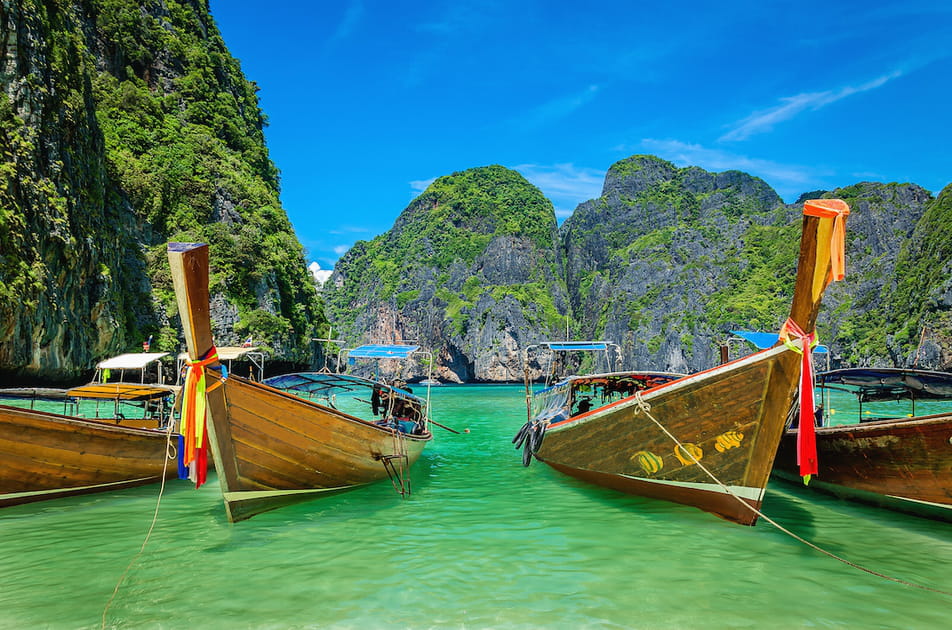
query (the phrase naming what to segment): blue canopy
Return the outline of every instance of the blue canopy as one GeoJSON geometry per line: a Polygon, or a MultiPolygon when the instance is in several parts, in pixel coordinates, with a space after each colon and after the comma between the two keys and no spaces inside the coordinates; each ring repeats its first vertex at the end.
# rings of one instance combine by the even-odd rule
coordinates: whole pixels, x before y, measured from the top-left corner
{"type": "Polygon", "coordinates": [[[550,350],[557,351],[580,351],[607,350],[609,343],[602,341],[565,341],[563,342],[546,342],[545,344],[550,350]]]}
{"type": "Polygon", "coordinates": [[[345,374],[314,372],[299,372],[286,374],[268,378],[263,381],[266,385],[283,390],[326,396],[346,392],[361,392],[371,389],[384,389],[391,391],[398,392],[402,397],[417,400],[421,400],[416,396],[405,390],[361,377],[345,374]]]}
{"type": "MultiPolygon", "coordinates": [[[[761,350],[769,348],[775,345],[779,338],[779,334],[775,333],[771,333],[741,330],[732,330],[731,333],[740,337],[754,344],[757,348],[761,350]]],[[[817,345],[813,350],[814,353],[829,353],[828,347],[824,345],[817,345]]]]}
{"type": "Polygon", "coordinates": [[[406,359],[420,347],[415,345],[393,344],[371,344],[357,347],[348,352],[348,357],[353,358],[396,359],[406,359]]]}

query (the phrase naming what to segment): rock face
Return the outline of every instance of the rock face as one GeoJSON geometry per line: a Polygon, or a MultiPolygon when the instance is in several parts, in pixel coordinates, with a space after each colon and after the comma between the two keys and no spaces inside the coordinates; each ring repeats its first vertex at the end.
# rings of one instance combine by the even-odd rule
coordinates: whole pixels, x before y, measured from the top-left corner
{"type": "Polygon", "coordinates": [[[180,348],[180,333],[164,249],[167,240],[203,241],[211,245],[215,332],[219,345],[233,344],[249,334],[285,359],[308,360],[307,342],[324,320],[297,241],[278,200],[277,172],[267,155],[254,85],[244,79],[237,62],[228,54],[203,0],[167,0],[145,3],[129,0],[79,0],[53,3],[27,0],[0,3],[0,222],[0,380],[71,380],[83,377],[102,357],[135,349],[152,334],[155,348],[173,352],[180,348]]]}
{"type": "MultiPolygon", "coordinates": [[[[886,184],[866,182],[833,191],[828,195],[844,199],[852,208],[847,223],[847,274],[844,281],[832,284],[827,291],[818,321],[822,342],[831,345],[835,357],[846,365],[869,366],[911,365],[904,355],[911,353],[919,342],[921,327],[932,319],[911,305],[899,304],[899,287],[909,285],[912,252],[921,251],[923,222],[927,209],[935,204],[931,194],[921,187],[910,184],[886,184]],[[896,339],[896,330],[905,330],[900,340],[896,339]]],[[[936,282],[938,277],[928,274],[929,281],[936,282]]],[[[931,363],[931,367],[939,367],[940,363],[931,363]]]]}
{"type": "MultiPolygon", "coordinates": [[[[562,227],[568,287],[580,337],[611,340],[621,346],[624,366],[687,372],[710,367],[715,361],[726,325],[742,323],[730,313],[738,307],[731,302],[729,288],[755,273],[762,242],[787,229],[795,214],[762,180],[737,172],[714,174],[695,167],[681,169],[652,156],[635,156],[616,163],[608,170],[601,198],[580,205],[562,227]]],[[[779,324],[752,309],[745,309],[743,327],[762,326],[779,329],[779,324]]],[[[786,318],[782,309],[776,317],[786,318]]]]}
{"type": "MultiPolygon", "coordinates": [[[[544,339],[605,339],[621,345],[623,360],[616,368],[692,372],[716,365],[721,348],[737,329],[777,331],[790,312],[803,201],[788,205],[763,181],[740,172],[711,173],[697,167],[679,168],[655,157],[640,155],[620,161],[609,168],[601,197],[581,204],[556,235],[550,205],[519,176],[500,167],[475,169],[440,179],[401,214],[391,231],[371,242],[360,242],[341,260],[325,292],[335,328],[351,342],[415,340],[436,351],[436,375],[447,381],[511,381],[523,378],[520,349],[544,339]],[[501,227],[505,218],[519,215],[519,227],[501,227]]],[[[911,184],[860,183],[843,189],[811,192],[803,198],[830,197],[846,199],[853,211],[848,221],[847,278],[828,289],[817,327],[823,342],[832,347],[835,363],[949,368],[952,292],[952,236],[942,227],[952,221],[949,192],[934,200],[927,190],[911,184]]],[[[733,357],[752,351],[739,340],[730,342],[733,357]]],[[[530,376],[538,375],[539,366],[530,363],[530,376]]]]}
{"type": "Polygon", "coordinates": [[[405,209],[389,232],[371,241],[358,243],[339,262],[324,291],[331,322],[345,339],[362,342],[416,341],[435,352],[435,375],[447,381],[521,381],[523,372],[518,349],[537,340],[550,338],[563,328],[569,307],[558,250],[558,231],[552,204],[518,173],[496,165],[461,171],[437,180],[405,209]]]}

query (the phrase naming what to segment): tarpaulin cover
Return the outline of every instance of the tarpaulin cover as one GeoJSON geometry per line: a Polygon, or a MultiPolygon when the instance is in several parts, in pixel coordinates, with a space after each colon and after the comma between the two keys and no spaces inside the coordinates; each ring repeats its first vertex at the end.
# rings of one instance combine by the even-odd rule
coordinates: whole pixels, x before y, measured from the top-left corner
{"type": "Polygon", "coordinates": [[[389,344],[371,344],[357,347],[348,352],[348,357],[353,358],[401,359],[406,359],[414,352],[419,349],[419,346],[411,345],[389,344]]]}
{"type": "Polygon", "coordinates": [[[578,341],[574,342],[568,341],[563,342],[546,342],[545,344],[550,350],[557,351],[583,351],[606,350],[608,346],[608,342],[596,341],[578,341]]]}
{"type": "MultiPolygon", "coordinates": [[[[777,333],[773,333],[739,330],[732,330],[731,333],[740,337],[754,344],[757,348],[762,350],[772,347],[777,343],[779,336],[777,333]]],[[[814,353],[828,353],[828,348],[823,345],[817,345],[813,350],[814,353]]]]}

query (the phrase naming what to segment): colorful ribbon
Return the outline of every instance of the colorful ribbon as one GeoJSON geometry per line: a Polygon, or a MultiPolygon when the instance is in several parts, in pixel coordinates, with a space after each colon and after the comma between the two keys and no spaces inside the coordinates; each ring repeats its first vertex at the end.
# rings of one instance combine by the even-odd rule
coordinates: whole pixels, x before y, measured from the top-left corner
{"type": "MultiPolygon", "coordinates": [[[[805,333],[795,321],[788,319],[781,328],[780,337],[785,345],[802,356],[799,395],[799,424],[797,442],[797,463],[805,484],[809,483],[812,476],[818,473],[814,417],[815,411],[812,358],[812,349],[817,343],[815,332],[805,333]],[[802,348],[798,348],[791,340],[791,335],[802,341],[802,348]]],[[[817,302],[828,282],[842,280],[845,274],[845,221],[850,212],[848,204],[838,199],[815,199],[804,202],[804,215],[833,220],[832,226],[817,226],[817,265],[813,280],[813,299],[817,302]],[[825,273],[825,258],[829,255],[830,271],[825,273]],[[821,269],[821,259],[824,263],[821,269]]]]}
{"type": "Polygon", "coordinates": [[[205,483],[207,474],[207,453],[205,441],[206,411],[206,396],[207,392],[205,368],[218,360],[217,349],[213,345],[201,360],[187,361],[188,369],[186,376],[180,426],[180,432],[184,440],[181,466],[188,467],[188,478],[195,482],[197,488],[205,483]]]}
{"type": "Polygon", "coordinates": [[[845,274],[845,226],[846,218],[850,213],[849,206],[844,201],[837,199],[817,199],[804,202],[804,215],[833,219],[833,230],[830,244],[831,254],[830,258],[832,281],[839,281],[843,279],[845,274]]]}
{"type": "Polygon", "coordinates": [[[788,318],[781,328],[779,335],[785,345],[802,356],[799,392],[799,426],[797,438],[797,463],[805,484],[809,483],[811,476],[818,473],[814,419],[815,410],[812,359],[812,350],[817,344],[816,334],[804,332],[794,320],[788,318]],[[802,348],[796,346],[791,339],[791,335],[802,341],[802,348]]]}

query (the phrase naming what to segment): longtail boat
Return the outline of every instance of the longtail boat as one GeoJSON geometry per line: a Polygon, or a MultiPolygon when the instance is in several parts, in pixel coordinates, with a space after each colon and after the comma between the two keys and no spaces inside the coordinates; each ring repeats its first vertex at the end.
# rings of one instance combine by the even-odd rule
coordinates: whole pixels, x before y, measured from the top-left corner
{"type": "MultiPolygon", "coordinates": [[[[925,370],[894,368],[846,368],[817,374],[817,382],[826,413],[817,417],[821,424],[815,430],[819,466],[817,475],[810,481],[808,488],[847,499],[933,519],[952,521],[952,374],[925,370]],[[839,390],[855,396],[858,406],[858,416],[836,413],[831,404],[830,393],[839,390]]],[[[776,477],[789,481],[797,479],[796,448],[799,428],[791,428],[782,437],[773,472],[776,477]]]]}
{"type": "MultiPolygon", "coordinates": [[[[0,390],[0,489],[0,507],[70,496],[113,490],[156,482],[177,475],[178,469],[173,459],[178,436],[171,432],[172,411],[176,388],[170,386],[119,382],[96,382],[67,390],[27,388],[0,390]]],[[[125,355],[127,364],[132,355],[125,355]]]]}
{"type": "MultiPolygon", "coordinates": [[[[405,475],[432,437],[425,422],[407,421],[424,413],[420,400],[406,392],[367,381],[368,408],[386,401],[386,409],[405,413],[375,420],[360,418],[342,403],[349,394],[316,384],[322,379],[299,374],[265,384],[221,373],[210,329],[207,244],[169,243],[168,252],[189,357],[190,375],[186,380],[182,415],[187,452],[190,436],[194,436],[195,461],[200,465],[205,458],[204,448],[211,447],[229,520],[235,522],[284,505],[405,475]],[[209,421],[205,427],[204,413],[196,396],[202,388],[209,421]],[[312,383],[308,396],[298,396],[293,390],[306,391],[312,383]],[[194,416],[187,410],[197,403],[197,412],[194,416]]],[[[358,387],[358,379],[336,379],[342,387],[358,387]]]]}
{"type": "MultiPolygon", "coordinates": [[[[633,494],[690,505],[743,525],[755,525],[780,438],[800,381],[812,386],[810,347],[821,298],[830,280],[842,278],[847,205],[839,200],[824,199],[805,202],[799,258],[791,312],[780,333],[780,341],[776,346],[696,374],[652,384],[643,389],[637,383],[632,393],[619,398],[607,397],[604,404],[580,410],[574,404],[585,389],[597,384],[600,374],[567,381],[555,386],[564,391],[562,408],[555,414],[551,405],[537,404],[535,416],[529,399],[529,420],[520,430],[515,441],[529,451],[525,464],[533,457],[561,472],[591,483],[633,494]]],[[[814,468],[816,458],[804,439],[803,470],[814,468]]]]}

